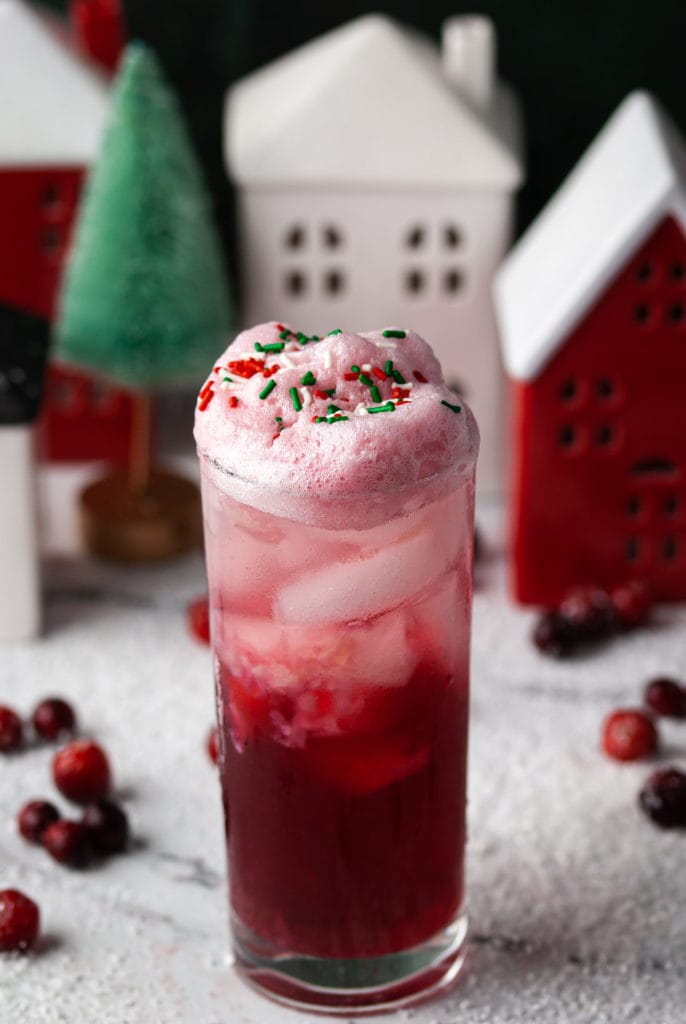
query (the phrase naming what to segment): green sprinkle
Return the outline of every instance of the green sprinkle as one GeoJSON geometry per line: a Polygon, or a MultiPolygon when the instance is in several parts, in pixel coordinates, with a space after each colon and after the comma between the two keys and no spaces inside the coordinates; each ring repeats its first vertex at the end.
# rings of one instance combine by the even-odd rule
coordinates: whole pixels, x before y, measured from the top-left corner
{"type": "Polygon", "coordinates": [[[259,399],[266,399],[269,395],[276,387],[276,381],[271,378],[259,394],[259,399]]]}
{"type": "Polygon", "coordinates": [[[381,395],[379,390],[377,386],[372,385],[370,392],[372,400],[378,403],[382,402],[381,401],[381,395]]]}
{"type": "Polygon", "coordinates": [[[333,404],[331,404],[327,407],[327,411],[330,415],[331,414],[342,411],[339,407],[333,404]]]}
{"type": "Polygon", "coordinates": [[[277,423],[281,423],[283,418],[280,416],[276,416],[275,419],[277,423]]]}
{"type": "Polygon", "coordinates": [[[315,335],[310,336],[310,338],[311,341],[316,342],[321,340],[319,336],[315,335]]]}
{"type": "Polygon", "coordinates": [[[298,332],[296,336],[297,339],[300,344],[303,345],[307,344],[310,340],[309,337],[302,332],[298,332]]]}
{"type": "Polygon", "coordinates": [[[296,412],[301,411],[302,405],[300,397],[298,391],[296,387],[290,387],[289,392],[293,406],[296,412]]]}
{"type": "Polygon", "coordinates": [[[223,379],[223,382],[233,382],[233,380],[231,377],[227,376],[226,375],[223,379]]]}
{"type": "Polygon", "coordinates": [[[292,332],[289,330],[285,330],[279,334],[279,338],[285,341],[289,339],[291,336],[292,332]]]}
{"type": "Polygon", "coordinates": [[[316,423],[328,422],[327,418],[322,416],[318,416],[315,420],[316,423]]]}
{"type": "Polygon", "coordinates": [[[334,336],[342,333],[342,329],[335,329],[331,331],[329,331],[327,336],[334,336]]]}
{"type": "Polygon", "coordinates": [[[378,413],[395,411],[395,406],[393,402],[389,401],[383,405],[372,407],[367,407],[367,411],[370,413],[378,413]]]}
{"type": "Polygon", "coordinates": [[[330,397],[331,397],[335,395],[335,388],[330,388],[332,389],[321,389],[330,397]]]}
{"type": "Polygon", "coordinates": [[[384,367],[384,371],[387,376],[391,376],[393,372],[393,360],[387,360],[384,367]]]}
{"type": "Polygon", "coordinates": [[[457,414],[461,412],[462,407],[458,405],[454,405],[442,399],[440,404],[441,404],[457,414]]]}
{"type": "Polygon", "coordinates": [[[397,330],[389,329],[382,332],[383,337],[388,338],[399,338],[401,339],[406,337],[406,332],[403,330],[397,330]]]}
{"type": "Polygon", "coordinates": [[[374,386],[374,380],[369,377],[368,375],[364,374],[360,374],[359,381],[366,386],[370,387],[374,386]]]}
{"type": "Polygon", "coordinates": [[[261,352],[263,351],[263,347],[259,342],[255,342],[254,347],[257,352],[261,352]]]}
{"type": "Polygon", "coordinates": [[[281,352],[285,347],[285,342],[275,342],[277,343],[272,343],[261,346],[260,351],[265,352],[281,352]]]}
{"type": "Polygon", "coordinates": [[[328,423],[342,422],[347,420],[350,418],[347,416],[336,416],[329,419],[328,423]]]}
{"type": "Polygon", "coordinates": [[[350,372],[359,374],[361,371],[359,366],[355,364],[354,364],[350,366],[350,372]]]}
{"type": "Polygon", "coordinates": [[[391,370],[391,375],[395,381],[399,384],[405,384],[406,382],[404,378],[401,373],[396,369],[391,370]]]}
{"type": "Polygon", "coordinates": [[[313,385],[316,383],[316,379],[312,371],[307,371],[301,379],[301,384],[305,386],[306,385],[313,385]]]}

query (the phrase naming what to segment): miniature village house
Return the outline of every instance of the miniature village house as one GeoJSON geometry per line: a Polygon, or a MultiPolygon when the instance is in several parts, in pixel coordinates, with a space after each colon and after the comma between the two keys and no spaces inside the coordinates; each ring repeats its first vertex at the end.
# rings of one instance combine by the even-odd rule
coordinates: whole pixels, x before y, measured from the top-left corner
{"type": "MultiPolygon", "coordinates": [[[[85,171],[96,154],[107,105],[107,81],[72,48],[63,24],[38,14],[20,0],[0,0],[0,221],[4,243],[0,247],[0,302],[50,320],[54,316],[57,293],[85,171]]],[[[52,366],[49,371],[41,434],[41,449],[47,457],[63,460],[102,459],[127,459],[131,412],[129,396],[66,368],[52,366]]],[[[94,3],[88,27],[94,32],[93,14],[102,7],[109,18],[111,4],[94,3]]]]}
{"type": "Polygon", "coordinates": [[[686,145],[652,97],[636,92],[625,100],[554,197],[506,260],[495,285],[505,363],[511,377],[514,397],[512,523],[513,580],[516,597],[525,602],[554,605],[570,585],[593,583],[607,586],[636,577],[649,581],[659,599],[686,599],[686,248],[686,145]]]}
{"type": "Polygon", "coordinates": [[[348,23],[241,80],[229,90],[226,108],[226,160],[237,189],[245,324],[280,319],[310,334],[338,327],[361,329],[390,325],[411,326],[431,340],[449,380],[465,392],[477,415],[483,437],[478,478],[483,489],[496,490],[501,481],[502,378],[490,290],[492,277],[510,241],[514,192],[521,180],[517,107],[509,90],[494,77],[494,30],[487,18],[454,18],[444,25],[442,53],[429,41],[389,19],[374,14],[348,23]]]}

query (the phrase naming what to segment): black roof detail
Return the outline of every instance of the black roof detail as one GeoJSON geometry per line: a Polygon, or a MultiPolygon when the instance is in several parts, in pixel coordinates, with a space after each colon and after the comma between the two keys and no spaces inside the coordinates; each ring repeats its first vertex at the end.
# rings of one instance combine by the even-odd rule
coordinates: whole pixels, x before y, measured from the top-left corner
{"type": "Polygon", "coordinates": [[[0,425],[28,423],[36,419],[39,412],[49,340],[49,323],[45,320],[0,302],[0,425]]]}

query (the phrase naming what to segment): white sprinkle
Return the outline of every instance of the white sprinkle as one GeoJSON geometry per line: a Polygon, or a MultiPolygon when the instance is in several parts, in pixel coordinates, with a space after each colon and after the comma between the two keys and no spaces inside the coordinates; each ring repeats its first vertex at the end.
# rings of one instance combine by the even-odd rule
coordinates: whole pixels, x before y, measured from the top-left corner
{"type": "Polygon", "coordinates": [[[312,402],[312,398],[309,389],[306,387],[302,387],[301,390],[302,402],[303,408],[308,408],[312,402]]]}
{"type": "Polygon", "coordinates": [[[286,353],[287,352],[282,352],[280,356],[281,365],[287,369],[295,369],[295,365],[286,353]]]}
{"type": "Polygon", "coordinates": [[[239,359],[250,359],[254,358],[260,354],[260,353],[253,351],[254,352],[245,351],[239,354],[239,359]]]}
{"type": "Polygon", "coordinates": [[[225,382],[222,382],[220,386],[220,390],[225,391],[231,389],[231,382],[225,382]]]}
{"type": "Polygon", "coordinates": [[[366,363],[361,365],[361,369],[367,373],[371,372],[372,367],[370,363],[366,363]]]}
{"type": "Polygon", "coordinates": [[[415,385],[411,382],[406,382],[402,384],[396,383],[394,386],[405,389],[412,389],[415,385]]]}
{"type": "Polygon", "coordinates": [[[325,369],[331,369],[333,364],[332,359],[332,353],[330,349],[326,349],[324,352],[324,357],[323,359],[325,369]]]}
{"type": "Polygon", "coordinates": [[[372,342],[376,347],[381,348],[395,349],[398,347],[396,343],[385,339],[382,340],[366,339],[372,342]]]}
{"type": "Polygon", "coordinates": [[[367,409],[363,402],[359,402],[354,410],[354,414],[358,416],[364,416],[369,414],[367,409]]]}

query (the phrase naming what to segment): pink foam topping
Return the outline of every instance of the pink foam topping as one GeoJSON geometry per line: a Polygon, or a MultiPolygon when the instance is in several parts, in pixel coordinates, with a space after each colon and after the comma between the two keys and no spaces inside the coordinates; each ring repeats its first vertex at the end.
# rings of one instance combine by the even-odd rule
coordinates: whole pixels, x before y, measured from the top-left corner
{"type": "Polygon", "coordinates": [[[195,438],[200,456],[215,469],[219,483],[224,475],[227,491],[232,492],[231,480],[245,482],[266,493],[287,492],[302,499],[332,502],[404,489],[447,470],[469,474],[478,452],[478,432],[473,416],[462,400],[447,388],[439,364],[427,342],[410,330],[391,328],[361,333],[338,331],[319,339],[295,332],[289,326],[271,322],[241,332],[217,362],[199,394],[195,419],[195,438]]]}

